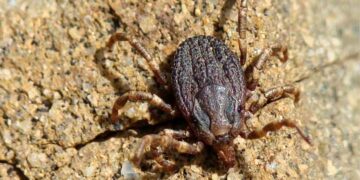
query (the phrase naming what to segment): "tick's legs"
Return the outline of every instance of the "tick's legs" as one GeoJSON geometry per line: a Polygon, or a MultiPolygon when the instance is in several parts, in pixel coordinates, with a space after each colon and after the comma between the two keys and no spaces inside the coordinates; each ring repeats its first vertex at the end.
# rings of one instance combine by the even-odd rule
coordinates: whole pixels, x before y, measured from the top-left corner
{"type": "Polygon", "coordinates": [[[172,137],[176,139],[184,139],[190,137],[190,133],[189,131],[181,130],[165,129],[161,131],[160,134],[161,135],[168,136],[172,137]]]}
{"type": "Polygon", "coordinates": [[[161,156],[154,157],[154,159],[158,164],[154,166],[153,165],[152,171],[165,171],[170,172],[175,170],[176,166],[175,162],[170,160],[165,159],[164,156],[160,155],[161,156]]]}
{"type": "Polygon", "coordinates": [[[245,127],[246,125],[247,130],[251,130],[250,129],[247,123],[249,119],[253,116],[253,113],[252,112],[247,110],[243,110],[242,113],[243,116],[242,117],[244,121],[245,127]]]}
{"type": "Polygon", "coordinates": [[[246,61],[247,55],[247,47],[246,36],[247,22],[246,17],[247,19],[247,0],[240,0],[238,4],[239,11],[238,14],[238,23],[239,41],[239,47],[241,55],[240,57],[240,61],[241,65],[244,65],[246,61]]]}
{"type": "Polygon", "coordinates": [[[124,106],[127,101],[146,101],[150,104],[168,113],[172,116],[176,116],[176,110],[171,107],[172,106],[166,103],[159,97],[157,95],[145,92],[137,91],[131,91],[124,94],[118,98],[115,102],[113,106],[111,118],[112,122],[115,123],[118,121],[118,117],[119,115],[118,111],[124,106]]]}
{"type": "Polygon", "coordinates": [[[175,150],[180,153],[192,154],[193,155],[200,153],[204,147],[204,144],[200,141],[194,144],[191,144],[184,141],[178,140],[184,138],[189,137],[190,133],[186,131],[181,131],[165,130],[158,134],[148,135],[144,137],[133,157],[132,161],[133,161],[135,165],[139,166],[147,150],[153,151],[157,151],[155,160],[161,165],[165,166],[164,169],[171,169],[173,163],[170,161],[164,159],[159,153],[164,152],[168,150],[175,150]]]}
{"type": "Polygon", "coordinates": [[[133,38],[131,38],[127,36],[123,33],[114,33],[110,38],[106,46],[107,48],[111,49],[115,43],[115,42],[120,41],[127,41],[143,56],[149,65],[150,68],[152,72],[153,72],[158,83],[165,86],[166,89],[168,89],[168,84],[165,77],[161,72],[158,66],[155,62],[153,58],[147,50],[141,45],[139,41],[133,38]]]}
{"type": "MultiPolygon", "coordinates": [[[[155,148],[157,149],[152,148],[150,154],[149,158],[153,158],[157,163],[152,168],[153,171],[166,171],[170,172],[174,170],[175,170],[176,164],[174,161],[164,158],[163,153],[164,150],[160,148],[155,148]]],[[[162,135],[169,136],[174,138],[175,139],[182,139],[190,137],[190,132],[181,130],[178,131],[170,129],[165,129],[159,134],[162,135]]]]}
{"type": "Polygon", "coordinates": [[[278,56],[281,61],[282,62],[286,62],[288,59],[288,51],[287,46],[282,43],[278,43],[273,45],[268,48],[264,49],[258,60],[255,65],[255,68],[261,70],[263,65],[265,61],[269,59],[270,56],[278,56]],[[279,53],[282,53],[282,56],[279,56],[279,53]]]}
{"type": "Polygon", "coordinates": [[[247,133],[241,132],[240,135],[242,138],[247,139],[258,139],[264,137],[269,132],[274,132],[280,130],[283,126],[291,128],[295,128],[300,135],[307,143],[311,145],[311,143],[310,138],[305,136],[304,134],[296,124],[295,122],[288,120],[283,120],[279,122],[272,122],[266,125],[260,130],[250,131],[252,132],[247,133]]]}
{"type": "Polygon", "coordinates": [[[292,95],[294,99],[295,104],[296,103],[298,102],[300,97],[300,93],[299,89],[291,85],[285,85],[283,86],[272,88],[264,92],[265,99],[266,97],[268,101],[275,101],[287,95],[292,95]]]}
{"type": "MultiPolygon", "coordinates": [[[[157,171],[161,171],[161,172],[165,171],[170,172],[176,169],[176,164],[174,161],[170,160],[164,158],[163,153],[164,153],[162,149],[160,148],[152,148],[151,151],[146,154],[146,157],[155,160],[153,161],[157,162],[152,165],[152,170],[153,172],[157,171]]],[[[134,159],[133,160],[134,162],[134,159]]]]}
{"type": "Polygon", "coordinates": [[[249,89],[254,90],[258,83],[259,74],[266,60],[267,60],[272,56],[278,56],[281,61],[282,62],[286,62],[288,59],[288,50],[286,45],[282,43],[279,43],[272,45],[269,47],[264,49],[257,60],[246,68],[245,73],[246,76],[248,81],[247,85],[249,89]]]}
{"type": "MultiPolygon", "coordinates": [[[[251,113],[255,113],[261,108],[270,103],[278,100],[288,95],[294,96],[294,101],[297,102],[300,94],[298,89],[293,86],[289,85],[284,85],[286,86],[282,86],[270,89],[266,91],[261,95],[264,98],[260,98],[258,94],[253,94],[251,97],[247,98],[247,104],[250,106],[246,106],[242,113],[247,113],[251,115],[251,113]]],[[[276,131],[280,129],[284,126],[286,127],[295,128],[300,135],[307,143],[311,145],[310,139],[304,135],[304,134],[297,126],[295,122],[288,120],[284,120],[280,122],[274,122],[270,123],[265,126],[260,130],[251,131],[250,133],[239,132],[240,136],[246,139],[256,139],[266,136],[267,132],[276,131]]]]}
{"type": "Polygon", "coordinates": [[[238,135],[242,130],[242,123],[244,123],[246,128],[247,128],[248,132],[250,129],[247,123],[248,121],[253,115],[251,112],[242,108],[241,112],[240,115],[241,113],[239,120],[234,122],[233,125],[232,129],[231,129],[230,133],[234,138],[238,136],[238,135]]]}
{"type": "Polygon", "coordinates": [[[291,85],[286,85],[278,87],[272,88],[266,91],[261,94],[261,98],[258,94],[253,94],[247,101],[248,107],[245,108],[251,112],[251,113],[255,113],[261,108],[267,105],[268,104],[288,96],[292,96],[294,98],[294,102],[297,103],[299,99],[300,95],[300,91],[295,87],[291,85]]]}

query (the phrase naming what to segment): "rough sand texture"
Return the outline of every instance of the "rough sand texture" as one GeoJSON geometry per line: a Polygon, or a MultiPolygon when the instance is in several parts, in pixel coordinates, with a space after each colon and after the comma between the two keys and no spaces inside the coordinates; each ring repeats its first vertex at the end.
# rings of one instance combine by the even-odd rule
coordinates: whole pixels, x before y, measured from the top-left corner
{"type": "MultiPolygon", "coordinates": [[[[0,179],[102,179],[136,177],[174,179],[331,179],[360,179],[360,60],[359,55],[360,39],[359,12],[360,2],[356,0],[301,1],[281,0],[250,0],[249,7],[248,51],[250,59],[269,43],[275,42],[281,37],[286,37],[290,55],[289,61],[283,64],[276,57],[267,62],[260,78],[261,90],[283,84],[294,84],[302,90],[301,100],[296,106],[289,97],[266,106],[249,121],[250,128],[259,128],[269,122],[288,118],[295,119],[305,132],[312,137],[314,146],[308,146],[292,129],[285,129],[258,140],[246,141],[240,138],[235,139],[237,156],[240,167],[224,172],[220,170],[214,154],[209,150],[198,156],[179,156],[179,170],[174,173],[137,172],[131,176],[131,165],[126,161],[143,136],[163,127],[159,125],[149,128],[137,128],[138,135],[132,131],[111,132],[112,127],[107,123],[112,106],[117,96],[129,90],[141,90],[156,93],[163,97],[167,96],[156,83],[145,60],[126,42],[116,43],[112,53],[101,51],[111,34],[117,31],[135,34],[155,58],[161,69],[169,78],[171,57],[179,43],[191,36],[203,34],[216,36],[222,39],[238,54],[237,13],[236,7],[231,7],[232,1],[208,0],[163,0],[142,2],[135,0],[92,1],[42,0],[31,1],[17,0],[2,0],[0,4],[0,179]]],[[[149,113],[148,103],[128,103],[123,110],[122,122],[133,122],[145,119],[150,124],[155,124],[166,117],[162,112],[149,113]]]]}

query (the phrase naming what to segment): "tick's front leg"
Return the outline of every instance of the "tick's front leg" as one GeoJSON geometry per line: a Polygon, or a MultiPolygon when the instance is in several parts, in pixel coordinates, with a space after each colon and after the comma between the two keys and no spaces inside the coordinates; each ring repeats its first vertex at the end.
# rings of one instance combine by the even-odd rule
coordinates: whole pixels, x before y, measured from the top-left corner
{"type": "Polygon", "coordinates": [[[261,93],[260,95],[255,93],[249,98],[248,97],[247,101],[248,107],[247,105],[246,109],[253,113],[256,113],[257,111],[265,106],[270,103],[274,102],[283,98],[289,96],[293,97],[295,103],[297,103],[299,100],[300,95],[300,91],[295,87],[291,85],[285,85],[283,86],[275,87],[261,93]]]}
{"type": "Polygon", "coordinates": [[[242,132],[240,132],[240,136],[245,139],[258,139],[264,137],[269,132],[274,132],[280,130],[283,126],[296,129],[298,133],[302,138],[304,140],[310,145],[312,145],[309,137],[305,136],[305,135],[296,124],[294,121],[288,120],[283,120],[279,122],[272,122],[266,125],[261,129],[259,130],[255,130],[248,133],[242,132]]]}

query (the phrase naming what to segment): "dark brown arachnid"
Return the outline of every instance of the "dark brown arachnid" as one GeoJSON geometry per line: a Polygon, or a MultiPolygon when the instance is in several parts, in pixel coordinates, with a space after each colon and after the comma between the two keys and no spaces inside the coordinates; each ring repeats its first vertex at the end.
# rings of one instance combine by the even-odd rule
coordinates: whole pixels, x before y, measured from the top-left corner
{"type": "MultiPolygon", "coordinates": [[[[238,0],[238,17],[239,45],[241,54],[240,59],[220,40],[210,36],[197,36],[189,38],[180,44],[174,56],[172,67],[172,89],[176,99],[176,108],[166,103],[156,95],[147,92],[131,91],[124,94],[115,101],[111,117],[113,123],[119,122],[119,111],[127,101],[146,101],[150,104],[168,113],[172,116],[181,115],[186,121],[190,131],[178,131],[167,129],[158,134],[146,135],[141,142],[132,159],[133,163],[138,166],[142,163],[144,155],[148,153],[152,154],[152,158],[157,162],[157,169],[168,171],[173,170],[175,166],[174,162],[164,158],[163,153],[170,150],[194,155],[200,153],[206,146],[214,149],[220,162],[227,168],[233,167],[236,161],[233,140],[239,135],[245,139],[257,139],[265,136],[267,132],[279,130],[283,126],[295,129],[306,142],[310,144],[310,140],[302,132],[293,121],[286,119],[279,122],[271,122],[261,129],[249,132],[244,128],[248,119],[256,112],[267,104],[289,95],[293,96],[295,103],[299,98],[299,91],[291,84],[270,89],[262,94],[266,101],[261,103],[252,91],[258,86],[258,80],[252,73],[261,71],[264,62],[274,55],[282,55],[280,59],[283,63],[288,60],[287,47],[282,43],[274,44],[265,49],[254,64],[244,71],[242,67],[245,63],[247,57],[246,28],[247,0],[238,0]],[[195,137],[198,142],[193,144],[182,141],[190,136],[195,137]],[[245,106],[246,102],[250,104],[249,108],[245,106]]],[[[110,50],[116,41],[128,41],[147,61],[156,78],[157,82],[168,89],[169,85],[150,54],[137,40],[122,33],[115,33],[108,42],[107,46],[110,50]]]]}

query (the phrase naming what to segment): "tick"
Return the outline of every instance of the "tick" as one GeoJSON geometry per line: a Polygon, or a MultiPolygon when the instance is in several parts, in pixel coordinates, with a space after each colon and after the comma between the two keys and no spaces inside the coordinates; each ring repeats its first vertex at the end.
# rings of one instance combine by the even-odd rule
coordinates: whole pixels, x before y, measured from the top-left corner
{"type": "Polygon", "coordinates": [[[182,130],[178,131],[166,129],[159,133],[144,136],[141,142],[136,150],[132,159],[133,163],[139,166],[145,161],[145,156],[156,161],[154,169],[170,171],[177,167],[175,162],[165,158],[164,153],[170,150],[193,155],[200,153],[206,147],[211,147],[217,154],[219,162],[226,168],[233,167],[236,163],[233,140],[238,136],[247,139],[256,139],[264,137],[268,132],[276,131],[283,127],[295,128],[303,139],[310,144],[309,140],[292,120],[287,119],[277,122],[272,122],[266,125],[260,130],[249,131],[245,123],[252,115],[266,105],[287,96],[293,97],[296,103],[299,99],[299,90],[291,85],[279,86],[256,94],[254,90],[258,87],[258,77],[253,75],[262,71],[263,63],[272,56],[278,56],[283,63],[288,60],[287,46],[282,42],[276,43],[264,48],[257,60],[246,68],[243,68],[247,58],[246,28],[247,0],[238,0],[238,24],[240,57],[231,51],[223,41],[210,36],[195,36],[187,39],[179,45],[173,59],[171,84],[169,84],[150,54],[137,40],[122,33],[114,33],[108,43],[106,48],[111,49],[116,41],[128,41],[147,61],[158,83],[174,93],[176,105],[168,104],[158,96],[149,92],[131,91],[124,94],[117,99],[113,106],[111,118],[113,123],[119,123],[119,111],[127,101],[145,101],[174,117],[180,115],[186,120],[189,130],[182,130]],[[196,138],[196,143],[189,143],[184,140],[190,137],[196,138]],[[265,101],[259,101],[260,95],[265,101]]]}

